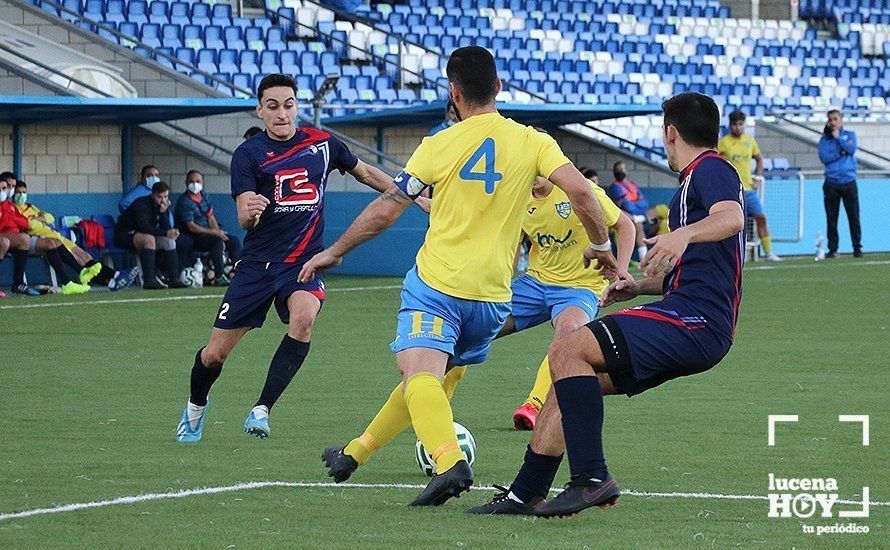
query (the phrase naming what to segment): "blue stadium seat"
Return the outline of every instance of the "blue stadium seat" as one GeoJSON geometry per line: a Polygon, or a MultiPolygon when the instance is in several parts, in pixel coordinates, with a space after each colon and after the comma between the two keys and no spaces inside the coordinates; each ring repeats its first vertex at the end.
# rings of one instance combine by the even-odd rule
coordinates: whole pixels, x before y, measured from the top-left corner
{"type": "Polygon", "coordinates": [[[191,23],[189,11],[189,4],[185,2],[172,2],[169,7],[170,22],[176,24],[183,26],[191,23]]]}
{"type": "Polygon", "coordinates": [[[215,50],[205,49],[198,50],[196,60],[197,68],[205,72],[212,73],[219,72],[217,64],[217,53],[215,50]]]}
{"type": "Polygon", "coordinates": [[[196,25],[203,26],[210,25],[211,21],[210,17],[211,13],[211,9],[210,5],[199,2],[194,2],[191,7],[191,23],[196,25]]]}
{"type": "Polygon", "coordinates": [[[140,41],[152,48],[161,48],[160,31],[160,25],[150,23],[148,24],[144,24],[140,29],[141,34],[140,41]]]}
{"type": "Polygon", "coordinates": [[[126,21],[125,8],[124,0],[108,0],[105,7],[105,11],[103,19],[107,22],[114,23],[118,23],[126,21]]]}
{"type": "Polygon", "coordinates": [[[233,73],[240,72],[240,68],[238,62],[238,52],[231,49],[223,49],[218,51],[218,67],[221,72],[226,72],[233,73]]]}
{"type": "Polygon", "coordinates": [[[164,24],[169,23],[168,7],[166,3],[155,1],[149,4],[149,8],[148,19],[150,23],[159,24],[164,24]]]}
{"type": "Polygon", "coordinates": [[[225,48],[225,44],[223,40],[223,32],[221,27],[211,25],[204,29],[204,43],[206,48],[218,50],[225,48]]]}
{"type": "Polygon", "coordinates": [[[131,37],[135,39],[139,36],[139,26],[135,23],[125,22],[118,25],[118,31],[126,36],[131,37]]]}
{"type": "Polygon", "coordinates": [[[175,57],[180,60],[189,65],[194,66],[196,57],[195,51],[190,48],[182,47],[176,49],[175,53],[175,57]]]}
{"type": "Polygon", "coordinates": [[[211,24],[221,26],[226,26],[231,25],[232,11],[232,6],[224,3],[217,3],[212,6],[211,13],[211,24]]]}
{"type": "Polygon", "coordinates": [[[127,21],[131,23],[143,24],[148,22],[148,4],[143,0],[131,0],[127,5],[127,21]]]}

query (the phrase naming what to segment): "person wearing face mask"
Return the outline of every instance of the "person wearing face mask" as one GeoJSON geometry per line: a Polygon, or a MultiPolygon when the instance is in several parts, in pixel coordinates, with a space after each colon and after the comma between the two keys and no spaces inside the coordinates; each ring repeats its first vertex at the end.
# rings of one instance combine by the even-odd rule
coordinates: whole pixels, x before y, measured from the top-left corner
{"type": "Polygon", "coordinates": [[[238,260],[241,250],[241,243],[238,238],[221,229],[214,214],[214,209],[209,195],[203,193],[203,175],[198,170],[190,170],[186,175],[185,181],[187,190],[178,198],[174,213],[175,226],[180,232],[177,242],[177,248],[180,266],[186,267],[194,262],[194,251],[209,253],[217,276],[216,286],[225,286],[229,285],[229,279],[224,274],[224,250],[233,263],[238,260]]]}
{"type": "Polygon", "coordinates": [[[164,182],[157,182],[152,186],[151,195],[135,200],[121,215],[114,228],[114,242],[117,247],[139,252],[142,269],[144,289],[183,288],[187,287],[179,278],[178,262],[174,243],[180,232],[170,226],[168,213],[170,204],[169,197],[169,185],[164,182]],[[165,258],[169,283],[165,285],[156,275],[156,249],[160,249],[165,258]]]}
{"type": "MultiPolygon", "coordinates": [[[[63,286],[62,291],[66,294],[71,293],[75,290],[87,292],[86,285],[97,286],[107,286],[117,276],[117,272],[94,259],[91,255],[53,228],[55,217],[51,214],[28,202],[27,184],[22,180],[17,180],[12,200],[18,210],[29,222],[27,233],[31,240],[31,253],[44,252],[49,248],[56,250],[47,254],[47,259],[52,262],[51,256],[58,254],[60,260],[78,276],[71,279],[80,286],[70,285],[63,286]],[[42,245],[41,241],[50,241],[50,246],[42,245]]],[[[59,273],[54,264],[54,269],[59,273]]]]}
{"type": "MultiPolygon", "coordinates": [[[[151,195],[153,185],[161,181],[158,168],[152,165],[145,165],[140,172],[140,182],[122,196],[118,203],[119,212],[122,213],[137,199],[151,195]]],[[[170,226],[173,227],[173,220],[172,211],[168,211],[167,215],[169,219],[170,226]]]]}
{"type": "Polygon", "coordinates": [[[14,183],[16,179],[14,175],[8,172],[3,172],[0,176],[0,253],[0,261],[4,257],[7,251],[11,254],[13,262],[13,283],[11,289],[12,293],[30,296],[35,296],[39,294],[36,290],[30,288],[25,282],[25,271],[30,243],[30,239],[25,232],[28,226],[28,221],[8,199],[10,195],[10,181],[14,183]]]}
{"type": "Polygon", "coordinates": [[[647,220],[648,201],[635,183],[630,180],[627,175],[625,163],[621,161],[616,161],[613,166],[613,173],[615,180],[607,189],[607,193],[617,206],[629,215],[634,222],[637,230],[636,244],[639,262],[643,260],[648,250],[647,246],[642,240],[646,238],[644,226],[647,220]]]}

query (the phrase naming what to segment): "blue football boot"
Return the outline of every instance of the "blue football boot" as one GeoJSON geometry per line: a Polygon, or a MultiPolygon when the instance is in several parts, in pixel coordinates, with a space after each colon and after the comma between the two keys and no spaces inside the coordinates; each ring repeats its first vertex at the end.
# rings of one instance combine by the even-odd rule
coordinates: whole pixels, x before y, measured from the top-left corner
{"type": "Polygon", "coordinates": [[[188,403],[183,412],[181,420],[177,428],[176,435],[176,441],[183,443],[193,443],[201,440],[203,428],[207,411],[209,407],[209,400],[206,407],[205,406],[195,426],[192,426],[188,419],[188,403]]]}
{"type": "Polygon", "coordinates": [[[268,420],[268,415],[261,418],[256,417],[252,409],[244,423],[244,432],[258,437],[264,440],[268,438],[271,432],[268,420]]]}

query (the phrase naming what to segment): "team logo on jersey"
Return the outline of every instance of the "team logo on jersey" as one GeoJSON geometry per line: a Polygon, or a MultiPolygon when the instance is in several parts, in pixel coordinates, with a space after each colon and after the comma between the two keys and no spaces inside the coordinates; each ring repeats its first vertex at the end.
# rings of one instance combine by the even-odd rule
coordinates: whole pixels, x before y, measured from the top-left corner
{"type": "Polygon", "coordinates": [[[557,203],[555,206],[558,215],[564,219],[568,219],[572,213],[572,208],[570,202],[565,202],[557,203]]]}
{"type": "Polygon", "coordinates": [[[281,170],[275,174],[275,185],[274,194],[275,202],[280,205],[313,205],[319,203],[319,194],[317,186],[308,180],[308,172],[304,167],[299,169],[281,170]]]}

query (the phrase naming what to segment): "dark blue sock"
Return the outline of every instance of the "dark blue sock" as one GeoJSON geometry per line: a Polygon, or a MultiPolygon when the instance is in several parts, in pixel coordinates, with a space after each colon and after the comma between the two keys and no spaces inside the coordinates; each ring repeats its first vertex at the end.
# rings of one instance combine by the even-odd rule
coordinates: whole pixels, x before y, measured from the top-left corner
{"type": "Polygon", "coordinates": [[[196,406],[206,406],[209,392],[212,384],[219,378],[223,364],[207,366],[204,365],[201,359],[201,355],[204,348],[201,348],[196,354],[190,380],[190,402],[196,406]]]}
{"type": "Polygon", "coordinates": [[[525,454],[524,462],[510,488],[518,498],[527,503],[536,498],[546,498],[560,465],[562,458],[562,453],[558,456],[549,456],[535,453],[529,445],[525,454]]]}
{"type": "Polygon", "coordinates": [[[268,371],[267,378],[260,397],[255,406],[265,406],[270,410],[289,384],[301,366],[309,352],[310,343],[297,340],[285,334],[273,358],[268,371]]]}
{"type": "Polygon", "coordinates": [[[570,469],[571,477],[581,477],[605,479],[607,472],[602,444],[602,433],[604,410],[602,392],[596,376],[578,376],[558,380],[553,384],[562,415],[562,423],[570,469]]]}

